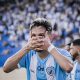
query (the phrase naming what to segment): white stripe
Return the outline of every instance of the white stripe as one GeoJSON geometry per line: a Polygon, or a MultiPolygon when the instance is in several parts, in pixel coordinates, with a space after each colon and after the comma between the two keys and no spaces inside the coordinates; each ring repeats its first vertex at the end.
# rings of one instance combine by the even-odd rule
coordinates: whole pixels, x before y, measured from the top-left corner
{"type": "Polygon", "coordinates": [[[37,80],[36,75],[37,63],[37,57],[35,53],[31,58],[30,67],[30,80],[37,80]]]}
{"type": "MultiPolygon", "coordinates": [[[[46,63],[46,69],[49,68],[53,67],[55,70],[55,62],[53,56],[50,55],[46,63]]],[[[53,69],[54,73],[53,75],[52,73],[52,76],[47,73],[47,71],[45,71],[46,73],[47,80],[56,80],[55,71],[53,69]]]]}
{"type": "Polygon", "coordinates": [[[75,72],[77,64],[77,61],[74,65],[74,67],[71,73],[72,79],[73,80],[75,80],[75,72]]]}

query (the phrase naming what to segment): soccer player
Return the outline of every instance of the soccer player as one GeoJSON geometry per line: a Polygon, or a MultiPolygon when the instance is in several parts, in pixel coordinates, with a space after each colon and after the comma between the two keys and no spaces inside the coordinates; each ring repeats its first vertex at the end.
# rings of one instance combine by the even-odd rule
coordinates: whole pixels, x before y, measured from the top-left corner
{"type": "Polygon", "coordinates": [[[39,18],[35,20],[34,20],[30,26],[30,38],[27,43],[26,46],[25,46],[20,50],[12,56],[9,58],[8,58],[3,67],[4,72],[9,72],[13,70],[18,67],[19,64],[20,66],[21,67],[25,67],[27,70],[27,80],[65,80],[66,78],[66,72],[70,72],[73,68],[73,64],[71,62],[71,56],[69,52],[63,49],[56,48],[51,42],[52,27],[50,22],[43,18],[39,18]]]}
{"type": "Polygon", "coordinates": [[[72,42],[65,46],[65,49],[69,51],[71,53],[74,63],[74,67],[72,71],[67,78],[67,80],[80,80],[80,39],[75,39],[77,40],[73,40],[72,42]]]}

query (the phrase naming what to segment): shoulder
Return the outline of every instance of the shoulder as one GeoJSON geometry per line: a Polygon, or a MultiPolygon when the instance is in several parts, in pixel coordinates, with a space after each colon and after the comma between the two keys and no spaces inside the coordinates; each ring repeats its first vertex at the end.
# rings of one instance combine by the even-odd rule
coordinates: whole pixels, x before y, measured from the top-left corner
{"type": "Polygon", "coordinates": [[[28,53],[27,52],[25,56],[24,56],[27,61],[30,61],[33,56],[36,55],[36,51],[32,50],[31,49],[28,53]]]}
{"type": "Polygon", "coordinates": [[[57,49],[60,53],[61,54],[67,58],[67,59],[73,63],[72,56],[73,55],[69,54],[71,53],[66,50],[61,48],[57,48],[57,49]]]}
{"type": "Polygon", "coordinates": [[[68,56],[66,55],[71,56],[70,52],[69,52],[66,50],[61,48],[57,48],[58,51],[63,55],[68,56]]]}
{"type": "Polygon", "coordinates": [[[28,52],[28,54],[27,52],[25,56],[23,56],[19,63],[21,66],[25,66],[27,65],[25,64],[30,65],[31,58],[36,54],[36,52],[32,50],[28,52]]]}

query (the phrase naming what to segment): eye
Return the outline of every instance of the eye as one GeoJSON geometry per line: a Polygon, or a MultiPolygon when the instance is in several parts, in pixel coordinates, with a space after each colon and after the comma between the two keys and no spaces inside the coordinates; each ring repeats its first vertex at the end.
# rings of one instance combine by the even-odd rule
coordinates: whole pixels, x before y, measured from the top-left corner
{"type": "Polygon", "coordinates": [[[45,34],[39,34],[40,37],[45,37],[45,34]]]}
{"type": "Polygon", "coordinates": [[[36,35],[34,34],[32,34],[31,37],[36,37],[36,35]]]}

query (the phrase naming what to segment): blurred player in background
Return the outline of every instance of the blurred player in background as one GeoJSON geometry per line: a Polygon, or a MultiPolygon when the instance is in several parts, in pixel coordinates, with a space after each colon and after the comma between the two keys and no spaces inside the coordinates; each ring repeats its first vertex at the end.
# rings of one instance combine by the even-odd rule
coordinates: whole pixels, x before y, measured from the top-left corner
{"type": "Polygon", "coordinates": [[[67,80],[80,80],[80,39],[77,39],[73,41],[64,48],[67,49],[71,54],[73,58],[74,63],[74,67],[72,71],[67,80]]]}

